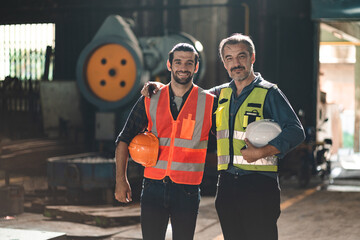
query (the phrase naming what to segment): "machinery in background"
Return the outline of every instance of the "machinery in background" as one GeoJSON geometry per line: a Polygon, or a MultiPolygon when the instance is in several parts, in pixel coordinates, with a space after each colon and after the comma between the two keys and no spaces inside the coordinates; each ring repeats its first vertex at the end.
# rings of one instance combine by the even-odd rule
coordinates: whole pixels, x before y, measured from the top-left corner
{"type": "Polygon", "coordinates": [[[331,172],[331,163],[330,159],[331,155],[332,140],[330,138],[326,138],[321,141],[316,141],[316,133],[322,130],[322,125],[329,119],[325,119],[323,123],[317,128],[307,127],[305,130],[306,137],[305,141],[298,146],[287,154],[284,158],[280,160],[279,165],[279,174],[280,180],[285,180],[293,176],[297,177],[298,186],[302,188],[307,187],[310,181],[313,176],[319,176],[323,180],[329,176],[331,172]]]}
{"type": "MultiPolygon", "coordinates": [[[[66,200],[70,203],[95,203],[100,204],[104,202],[111,204],[114,203],[113,193],[113,189],[115,182],[115,176],[114,174],[116,170],[114,159],[97,152],[89,152],[85,153],[48,158],[47,163],[48,185],[52,195],[55,200],[60,191],[65,189],[66,193],[66,200]]],[[[127,171],[128,171],[129,180],[132,184],[133,192],[138,193],[141,189],[141,184],[140,179],[142,175],[142,170],[136,164],[129,164],[127,171]]],[[[139,195],[135,194],[133,199],[137,200],[139,199],[139,195]]]]}
{"type": "Polygon", "coordinates": [[[201,59],[198,73],[194,77],[195,82],[199,82],[205,74],[205,61],[206,61],[201,43],[188,34],[180,33],[154,37],[144,37],[137,39],[126,20],[120,16],[116,15],[110,15],[104,22],[92,40],[83,50],[78,59],[76,70],[77,84],[82,95],[90,103],[96,108],[95,112],[95,139],[100,143],[99,148],[102,152],[103,146],[109,142],[112,147],[115,138],[115,134],[121,129],[127,118],[132,106],[140,95],[140,90],[146,81],[155,80],[167,83],[168,71],[166,65],[168,53],[174,45],[180,42],[186,42],[194,45],[199,53],[201,59]]]}
{"type": "MultiPolygon", "coordinates": [[[[198,83],[205,73],[205,59],[201,43],[191,36],[184,33],[171,34],[165,36],[136,38],[128,22],[119,15],[110,15],[104,22],[92,40],[82,51],[78,59],[76,68],[77,84],[81,94],[87,102],[95,107],[95,135],[95,141],[99,144],[93,151],[98,153],[85,153],[80,155],[68,156],[48,159],[47,170],[49,186],[54,189],[65,187],[70,198],[75,200],[82,196],[86,196],[85,191],[100,191],[103,199],[110,203],[113,196],[113,188],[115,184],[115,165],[114,156],[116,135],[123,126],[134,103],[140,95],[140,90],[146,81],[155,80],[166,83],[168,72],[166,65],[168,53],[175,44],[182,42],[191,43],[198,51],[201,59],[199,70],[194,79],[198,83]]],[[[128,174],[133,190],[133,199],[137,199],[140,194],[142,174],[143,167],[130,159],[128,166],[128,174]]],[[[85,121],[90,121],[87,117],[85,121]]]]}
{"type": "Polygon", "coordinates": [[[199,53],[201,61],[199,71],[195,78],[195,82],[199,80],[203,77],[205,70],[205,59],[201,43],[189,35],[182,33],[156,37],[145,37],[137,39],[131,29],[129,24],[120,16],[116,15],[111,15],[105,21],[89,44],[84,48],[79,57],[76,70],[78,86],[83,96],[101,111],[123,107],[132,102],[138,95],[141,88],[146,81],[153,79],[167,71],[166,64],[168,53],[174,45],[180,42],[186,42],[194,45],[199,53]]]}

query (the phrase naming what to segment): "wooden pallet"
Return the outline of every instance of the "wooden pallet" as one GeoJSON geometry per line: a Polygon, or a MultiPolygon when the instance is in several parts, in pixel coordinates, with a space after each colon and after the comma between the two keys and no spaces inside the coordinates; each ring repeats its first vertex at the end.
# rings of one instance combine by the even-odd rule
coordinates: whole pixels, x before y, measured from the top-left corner
{"type": "Polygon", "coordinates": [[[45,206],[44,216],[49,217],[55,219],[61,219],[67,221],[75,222],[105,227],[124,226],[136,224],[140,222],[140,208],[138,204],[134,205],[124,206],[115,207],[103,206],[76,206],[72,205],[68,206],[45,206]]]}

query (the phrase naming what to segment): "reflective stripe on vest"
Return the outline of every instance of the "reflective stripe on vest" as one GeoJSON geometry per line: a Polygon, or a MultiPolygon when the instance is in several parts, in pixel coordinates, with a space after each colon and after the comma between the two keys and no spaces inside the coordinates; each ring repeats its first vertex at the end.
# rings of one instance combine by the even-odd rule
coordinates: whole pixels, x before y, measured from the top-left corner
{"type": "MultiPolygon", "coordinates": [[[[268,88],[262,87],[255,87],[240,107],[235,117],[232,143],[233,141],[233,165],[241,169],[252,171],[268,171],[277,172],[277,156],[270,156],[256,161],[252,163],[249,163],[242,157],[241,150],[245,145],[245,133],[247,125],[252,122],[263,119],[263,108],[268,88]]],[[[230,109],[230,104],[232,92],[232,88],[228,87],[222,89],[220,93],[218,108],[216,112],[217,139],[218,159],[218,170],[226,170],[230,161],[229,117],[230,109]]]]}
{"type": "Polygon", "coordinates": [[[248,163],[242,156],[236,155],[238,156],[234,156],[233,163],[236,167],[246,170],[259,171],[277,171],[277,157],[275,156],[269,156],[265,158],[258,159],[257,161],[250,163],[248,163]]]}
{"type": "Polygon", "coordinates": [[[204,92],[204,90],[195,85],[191,91],[178,116],[176,122],[171,115],[169,95],[169,84],[156,93],[151,99],[145,98],[145,106],[148,118],[148,130],[155,134],[158,138],[160,147],[158,161],[156,166],[144,168],[144,177],[155,179],[162,179],[168,175],[175,183],[195,185],[200,184],[203,176],[208,140],[208,135],[211,127],[213,100],[213,96],[204,92]]]}

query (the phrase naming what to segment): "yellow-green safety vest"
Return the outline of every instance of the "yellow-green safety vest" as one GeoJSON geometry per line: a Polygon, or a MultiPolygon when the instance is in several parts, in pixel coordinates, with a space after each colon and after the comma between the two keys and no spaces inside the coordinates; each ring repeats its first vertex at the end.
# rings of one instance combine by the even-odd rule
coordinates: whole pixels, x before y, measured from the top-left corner
{"type": "MultiPolygon", "coordinates": [[[[248,163],[242,156],[240,151],[245,145],[245,133],[247,125],[253,121],[257,121],[264,118],[263,113],[263,108],[266,96],[270,87],[274,85],[266,81],[267,84],[262,84],[262,86],[256,86],[241,105],[235,116],[233,138],[233,165],[241,169],[251,171],[260,171],[277,172],[278,169],[277,164],[277,156],[271,156],[260,159],[252,163],[248,163]]],[[[232,90],[229,86],[221,90],[218,102],[218,107],[216,111],[217,150],[218,160],[218,170],[227,170],[230,162],[230,140],[229,127],[230,105],[232,90]]]]}

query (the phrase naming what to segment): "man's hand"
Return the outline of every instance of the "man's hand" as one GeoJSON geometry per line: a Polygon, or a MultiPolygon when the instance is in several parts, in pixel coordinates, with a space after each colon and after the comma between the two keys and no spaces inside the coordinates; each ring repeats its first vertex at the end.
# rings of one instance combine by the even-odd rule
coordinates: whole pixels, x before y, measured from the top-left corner
{"type": "Polygon", "coordinates": [[[132,201],[131,195],[131,189],[128,181],[126,172],[129,153],[128,149],[128,145],[126,142],[120,141],[117,146],[115,151],[116,169],[116,179],[115,194],[115,198],[120,202],[127,203],[131,201],[132,201]]]}
{"type": "Polygon", "coordinates": [[[132,195],[130,186],[128,181],[126,180],[118,180],[116,181],[115,194],[115,198],[120,202],[124,203],[128,203],[132,201],[132,197],[130,196],[132,195]]]}
{"type": "Polygon", "coordinates": [[[164,84],[157,82],[153,82],[149,81],[145,83],[141,91],[141,94],[145,97],[151,98],[152,94],[156,94],[163,85],[164,87],[164,84]]]}
{"type": "Polygon", "coordinates": [[[263,147],[256,147],[250,143],[250,142],[246,137],[245,142],[247,146],[247,147],[241,150],[241,153],[244,159],[249,163],[255,162],[256,161],[261,158],[263,158],[274,155],[280,153],[280,151],[275,147],[271,145],[267,145],[263,147]]]}
{"type": "Polygon", "coordinates": [[[255,162],[257,160],[261,158],[261,151],[256,147],[250,143],[248,139],[245,139],[245,144],[246,142],[247,147],[241,150],[241,153],[244,159],[249,163],[255,162]]]}

